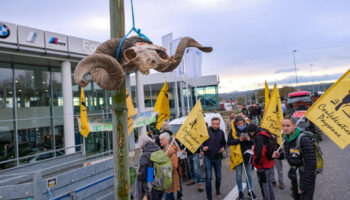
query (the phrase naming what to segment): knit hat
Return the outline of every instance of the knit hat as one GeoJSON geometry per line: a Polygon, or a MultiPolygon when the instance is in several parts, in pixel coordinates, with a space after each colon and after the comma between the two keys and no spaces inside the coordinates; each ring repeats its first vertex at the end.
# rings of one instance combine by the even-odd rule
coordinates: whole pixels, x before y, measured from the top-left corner
{"type": "Polygon", "coordinates": [[[248,133],[252,132],[256,132],[258,128],[254,123],[252,123],[247,126],[247,131],[248,133]]]}
{"type": "Polygon", "coordinates": [[[235,118],[234,122],[235,126],[239,121],[244,121],[242,122],[246,123],[245,119],[240,115],[237,115],[235,118]]]}

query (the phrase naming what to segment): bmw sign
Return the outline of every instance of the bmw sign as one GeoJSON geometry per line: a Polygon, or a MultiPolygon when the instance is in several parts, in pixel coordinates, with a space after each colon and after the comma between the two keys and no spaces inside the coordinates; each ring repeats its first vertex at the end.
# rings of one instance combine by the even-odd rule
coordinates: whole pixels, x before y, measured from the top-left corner
{"type": "Polygon", "coordinates": [[[7,25],[6,25],[2,23],[0,23],[0,38],[6,39],[5,38],[9,37],[10,33],[10,30],[7,25]]]}

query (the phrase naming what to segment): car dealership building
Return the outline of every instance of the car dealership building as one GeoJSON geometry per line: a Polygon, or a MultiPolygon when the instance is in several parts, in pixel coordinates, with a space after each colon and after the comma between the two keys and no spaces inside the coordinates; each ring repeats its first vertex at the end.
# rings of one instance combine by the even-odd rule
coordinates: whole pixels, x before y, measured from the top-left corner
{"type": "MultiPolygon", "coordinates": [[[[95,41],[89,40],[0,21],[0,169],[2,169],[27,163],[27,159],[20,158],[42,152],[69,147],[82,143],[82,138],[79,133],[78,122],[80,107],[80,89],[72,80],[72,76],[77,63],[84,57],[92,53],[100,43],[95,41]]],[[[144,93],[145,112],[152,111],[159,92],[165,81],[168,81],[170,105],[172,118],[186,115],[194,104],[196,99],[200,97],[204,109],[219,109],[218,84],[219,80],[217,75],[205,76],[190,78],[184,73],[180,75],[170,72],[165,74],[156,73],[141,77],[144,93]]],[[[94,124],[99,124],[107,128],[100,128],[96,125],[84,142],[87,155],[110,151],[112,147],[112,138],[111,125],[111,91],[103,90],[91,81],[84,89],[89,120],[94,124]]],[[[137,109],[136,88],[135,76],[131,74],[129,87],[133,102],[137,109]]],[[[66,153],[73,152],[76,148],[66,149],[66,153]]],[[[56,153],[49,156],[48,157],[56,156],[56,153]]]]}

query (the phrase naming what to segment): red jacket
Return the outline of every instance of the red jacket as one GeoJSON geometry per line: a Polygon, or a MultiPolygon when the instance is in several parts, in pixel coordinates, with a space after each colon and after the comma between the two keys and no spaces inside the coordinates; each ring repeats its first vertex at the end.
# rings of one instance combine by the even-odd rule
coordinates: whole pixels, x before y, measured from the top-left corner
{"type": "Polygon", "coordinates": [[[267,144],[268,146],[268,141],[271,136],[266,132],[263,130],[260,131],[260,132],[256,134],[255,139],[254,151],[253,160],[253,166],[259,169],[263,168],[264,169],[268,169],[274,166],[274,160],[272,160],[268,159],[266,155],[268,151],[267,144]]]}

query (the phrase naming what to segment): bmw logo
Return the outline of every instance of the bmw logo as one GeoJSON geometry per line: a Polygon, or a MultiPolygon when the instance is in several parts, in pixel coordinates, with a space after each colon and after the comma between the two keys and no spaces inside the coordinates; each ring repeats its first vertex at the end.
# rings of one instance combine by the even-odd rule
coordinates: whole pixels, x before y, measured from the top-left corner
{"type": "Polygon", "coordinates": [[[6,39],[5,38],[9,37],[10,33],[10,29],[7,27],[8,26],[2,23],[0,23],[0,38],[6,39]]]}

